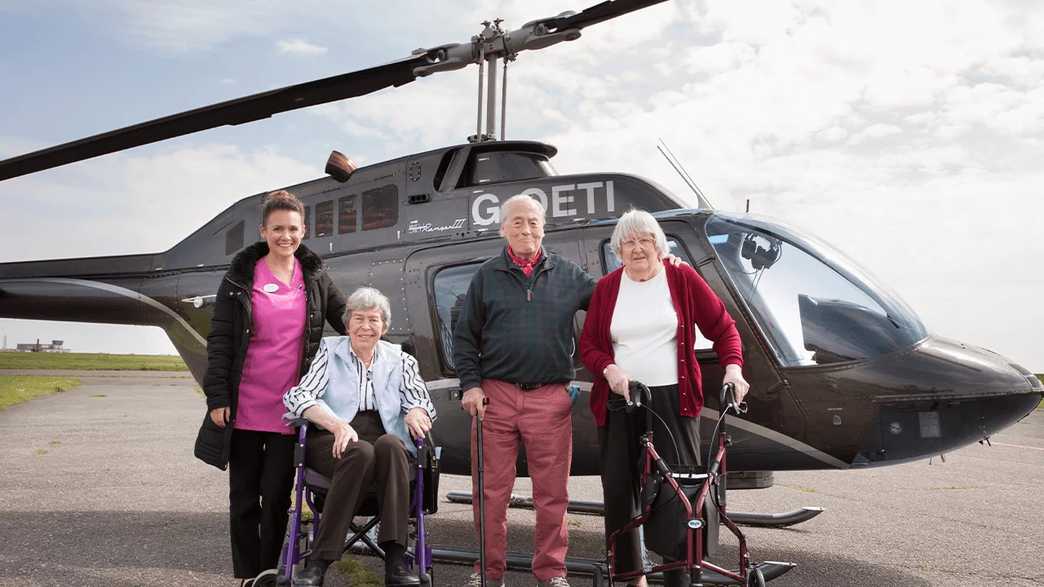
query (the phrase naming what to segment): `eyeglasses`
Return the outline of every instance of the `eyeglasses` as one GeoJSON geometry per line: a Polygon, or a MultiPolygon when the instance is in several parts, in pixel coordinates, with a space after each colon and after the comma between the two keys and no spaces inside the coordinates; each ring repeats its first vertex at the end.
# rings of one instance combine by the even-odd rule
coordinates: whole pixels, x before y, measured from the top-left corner
{"type": "Polygon", "coordinates": [[[635,239],[633,238],[627,240],[621,241],[620,245],[621,249],[633,249],[637,247],[646,248],[655,246],[656,240],[651,237],[643,237],[635,239]]]}

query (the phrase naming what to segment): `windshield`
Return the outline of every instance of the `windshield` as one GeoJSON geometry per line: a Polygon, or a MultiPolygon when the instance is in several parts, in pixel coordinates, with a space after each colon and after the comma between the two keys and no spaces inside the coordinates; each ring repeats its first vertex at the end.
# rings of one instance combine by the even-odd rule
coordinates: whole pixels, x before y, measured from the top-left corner
{"type": "Polygon", "coordinates": [[[716,213],[706,224],[708,238],[739,293],[755,315],[785,366],[813,365],[867,359],[911,345],[927,336],[924,327],[914,313],[896,296],[874,282],[870,276],[836,250],[820,241],[801,236],[779,224],[745,217],[741,220],[716,213]]]}

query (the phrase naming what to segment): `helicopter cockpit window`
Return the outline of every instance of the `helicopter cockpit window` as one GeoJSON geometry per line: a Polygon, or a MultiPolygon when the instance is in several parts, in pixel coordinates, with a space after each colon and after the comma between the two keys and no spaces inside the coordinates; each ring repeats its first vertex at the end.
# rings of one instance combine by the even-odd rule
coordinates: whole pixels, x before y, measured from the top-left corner
{"type": "Polygon", "coordinates": [[[362,192],[362,212],[363,230],[369,230],[389,227],[397,224],[399,207],[397,187],[393,184],[389,184],[362,192]]]}
{"type": "Polygon", "coordinates": [[[464,187],[482,185],[488,183],[520,180],[547,177],[555,173],[547,157],[541,154],[509,151],[476,152],[469,159],[464,170],[459,187],[464,187]]]}
{"type": "Polygon", "coordinates": [[[313,233],[315,237],[331,236],[333,231],[334,210],[333,207],[334,202],[331,200],[316,204],[315,209],[315,227],[313,233]]]}
{"type": "Polygon", "coordinates": [[[434,291],[437,314],[437,333],[443,364],[450,370],[454,370],[453,356],[453,328],[460,314],[472,277],[481,265],[477,263],[446,268],[439,271],[434,278],[434,291]]]}
{"type": "Polygon", "coordinates": [[[753,219],[735,220],[719,214],[709,220],[706,227],[708,237],[726,271],[771,341],[784,366],[818,365],[871,358],[912,345],[926,336],[925,329],[914,313],[896,297],[872,281],[868,275],[826,244],[801,237],[783,226],[753,219]]]}

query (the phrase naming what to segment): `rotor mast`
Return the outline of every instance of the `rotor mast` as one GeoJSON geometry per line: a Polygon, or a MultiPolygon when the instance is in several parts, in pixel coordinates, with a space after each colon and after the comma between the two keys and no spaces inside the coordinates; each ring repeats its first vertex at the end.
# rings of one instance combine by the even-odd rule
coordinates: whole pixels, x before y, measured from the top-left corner
{"type": "Polygon", "coordinates": [[[444,45],[427,49],[416,49],[412,55],[427,55],[432,62],[414,68],[414,74],[420,78],[437,72],[459,69],[471,64],[477,64],[479,69],[476,123],[476,132],[467,139],[471,143],[497,140],[497,88],[498,62],[503,61],[500,89],[500,140],[506,139],[507,64],[517,59],[519,51],[542,49],[563,41],[573,41],[581,36],[580,27],[561,27],[558,23],[575,16],[574,12],[565,12],[555,17],[532,21],[513,31],[505,31],[501,26],[503,19],[497,18],[492,21],[482,21],[483,30],[467,43],[444,45]]]}
{"type": "Polygon", "coordinates": [[[476,134],[468,137],[468,141],[473,143],[486,141],[497,140],[496,127],[497,103],[497,77],[498,61],[503,60],[501,91],[500,124],[500,140],[506,140],[506,113],[507,63],[517,58],[515,54],[507,52],[504,40],[504,32],[501,27],[502,19],[498,18],[493,21],[483,21],[484,30],[472,40],[478,45],[479,57],[479,69],[476,134]],[[483,102],[485,102],[485,128],[483,128],[483,102]]]}

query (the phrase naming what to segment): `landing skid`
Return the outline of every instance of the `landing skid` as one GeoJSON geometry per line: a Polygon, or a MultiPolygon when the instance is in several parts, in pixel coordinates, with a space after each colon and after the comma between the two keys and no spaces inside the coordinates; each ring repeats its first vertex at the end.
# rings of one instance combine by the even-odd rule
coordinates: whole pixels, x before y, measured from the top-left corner
{"type": "MultiPolygon", "coordinates": [[[[592,577],[592,587],[609,587],[606,561],[597,559],[576,557],[566,559],[567,572],[571,576],[585,576],[592,577]]],[[[478,556],[477,551],[455,548],[433,548],[432,557],[435,562],[473,566],[478,556]]],[[[794,563],[768,561],[755,564],[767,582],[781,576],[796,566],[794,563]]],[[[532,556],[518,553],[506,553],[506,566],[509,571],[524,572],[532,572],[532,556]]],[[[701,576],[701,585],[735,585],[737,581],[706,569],[701,576]]],[[[653,574],[646,577],[651,583],[662,584],[663,580],[659,574],[653,574]]]]}
{"type": "MultiPolygon", "coordinates": [[[[737,524],[746,526],[778,528],[793,526],[807,521],[817,516],[824,511],[822,507],[803,507],[797,510],[779,513],[755,513],[728,511],[729,518],[737,524]]],[[[604,516],[604,508],[602,502],[584,501],[570,501],[568,507],[568,513],[604,516]]],[[[509,507],[521,509],[534,509],[532,498],[513,494],[510,498],[509,507]]],[[[449,492],[446,497],[451,503],[468,504],[472,502],[471,494],[466,492],[449,492]]]]}

